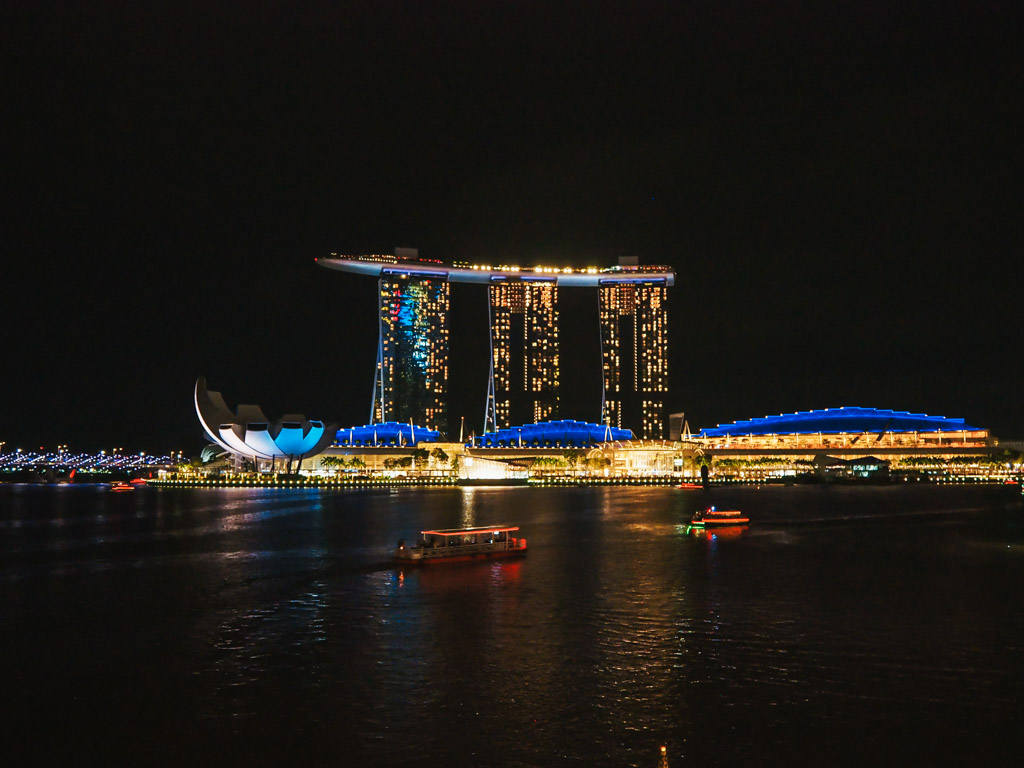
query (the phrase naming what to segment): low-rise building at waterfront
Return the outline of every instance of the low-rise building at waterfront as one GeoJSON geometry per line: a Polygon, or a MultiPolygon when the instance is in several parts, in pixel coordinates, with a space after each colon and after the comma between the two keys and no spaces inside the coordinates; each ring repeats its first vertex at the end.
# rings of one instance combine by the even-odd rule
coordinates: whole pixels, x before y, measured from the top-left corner
{"type": "Polygon", "coordinates": [[[989,429],[967,424],[964,419],[861,407],[841,407],[761,417],[701,430],[688,440],[698,463],[708,464],[713,474],[752,481],[813,473],[821,477],[883,477],[891,473],[964,477],[981,479],[1014,475],[1019,464],[995,459],[1010,447],[991,436],[989,429]]]}

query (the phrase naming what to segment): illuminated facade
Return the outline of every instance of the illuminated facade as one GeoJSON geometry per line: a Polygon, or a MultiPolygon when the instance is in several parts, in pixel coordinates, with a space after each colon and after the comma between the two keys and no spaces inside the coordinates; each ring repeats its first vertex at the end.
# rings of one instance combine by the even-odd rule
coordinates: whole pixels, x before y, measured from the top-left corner
{"type": "Polygon", "coordinates": [[[599,287],[599,307],[603,368],[602,420],[611,426],[638,425],[641,439],[664,438],[666,426],[666,400],[668,393],[668,326],[666,281],[636,281],[604,284],[599,287]]]}
{"type": "Polygon", "coordinates": [[[434,277],[406,274],[388,274],[378,280],[379,318],[379,339],[371,423],[393,422],[412,423],[442,432],[446,430],[449,330],[449,285],[444,276],[434,277]]]}
{"type": "Polygon", "coordinates": [[[962,419],[860,407],[839,407],[762,417],[700,430],[692,439],[706,450],[729,451],[799,452],[804,451],[815,453],[823,451],[873,453],[906,450],[976,449],[986,447],[991,439],[987,429],[969,425],[962,419]]]}
{"type": "Polygon", "coordinates": [[[558,408],[559,356],[557,286],[553,281],[502,280],[489,286],[491,361],[485,422],[485,432],[509,426],[513,422],[521,423],[546,421],[556,417],[558,408]]]}

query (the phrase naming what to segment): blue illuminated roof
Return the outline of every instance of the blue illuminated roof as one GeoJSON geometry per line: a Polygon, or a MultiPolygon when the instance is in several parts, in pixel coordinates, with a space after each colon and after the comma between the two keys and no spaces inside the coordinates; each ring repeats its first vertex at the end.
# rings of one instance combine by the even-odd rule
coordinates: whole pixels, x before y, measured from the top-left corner
{"type": "Polygon", "coordinates": [[[440,435],[439,431],[411,425],[407,423],[388,422],[337,430],[336,443],[341,445],[358,446],[413,446],[417,443],[424,442],[435,442],[439,440],[440,435]]]}
{"type": "Polygon", "coordinates": [[[898,411],[858,407],[841,407],[750,419],[701,430],[698,436],[713,437],[783,434],[892,432],[976,431],[980,429],[966,424],[964,420],[898,411]]]}
{"type": "Polygon", "coordinates": [[[631,440],[634,434],[628,429],[618,429],[595,423],[570,420],[561,420],[536,423],[505,428],[476,437],[475,445],[482,447],[570,447],[581,447],[608,441],[631,440]]]}

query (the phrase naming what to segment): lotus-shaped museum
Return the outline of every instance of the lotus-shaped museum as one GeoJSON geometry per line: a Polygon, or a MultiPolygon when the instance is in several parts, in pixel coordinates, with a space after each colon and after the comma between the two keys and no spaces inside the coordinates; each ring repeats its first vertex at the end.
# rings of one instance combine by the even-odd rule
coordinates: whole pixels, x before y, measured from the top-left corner
{"type": "Polygon", "coordinates": [[[199,377],[195,389],[195,405],[198,418],[209,438],[232,454],[252,459],[272,460],[282,458],[299,461],[319,454],[334,441],[337,430],[336,424],[325,425],[322,421],[306,419],[304,415],[288,414],[275,421],[270,421],[258,405],[239,405],[236,412],[232,412],[219,392],[208,391],[204,377],[199,377]]]}

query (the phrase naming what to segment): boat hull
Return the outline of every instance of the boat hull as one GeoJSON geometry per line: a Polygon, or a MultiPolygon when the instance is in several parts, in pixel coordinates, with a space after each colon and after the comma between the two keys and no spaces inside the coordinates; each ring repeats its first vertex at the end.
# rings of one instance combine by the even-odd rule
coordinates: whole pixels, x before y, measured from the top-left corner
{"type": "Polygon", "coordinates": [[[477,561],[521,557],[526,555],[527,549],[523,548],[446,554],[442,555],[422,555],[409,550],[395,552],[394,559],[396,563],[412,565],[424,565],[438,563],[470,562],[477,561]]]}
{"type": "Polygon", "coordinates": [[[691,520],[691,525],[699,527],[722,527],[744,525],[749,524],[749,518],[737,510],[717,510],[714,506],[704,511],[695,514],[691,520]]]}
{"type": "Polygon", "coordinates": [[[749,523],[749,518],[735,518],[737,519],[725,520],[711,520],[695,521],[693,525],[708,527],[722,527],[746,525],[749,523]]]}

